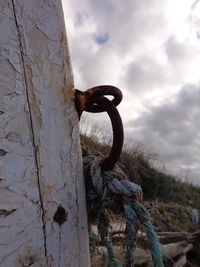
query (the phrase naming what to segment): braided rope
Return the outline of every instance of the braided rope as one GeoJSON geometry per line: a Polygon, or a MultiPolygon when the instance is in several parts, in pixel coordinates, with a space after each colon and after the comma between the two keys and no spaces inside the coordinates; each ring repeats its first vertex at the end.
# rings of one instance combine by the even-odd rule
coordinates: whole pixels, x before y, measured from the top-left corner
{"type": "Polygon", "coordinates": [[[152,258],[155,267],[164,267],[162,259],[161,247],[159,243],[157,235],[154,230],[154,228],[150,221],[150,218],[145,208],[142,204],[142,191],[140,186],[132,182],[124,180],[125,176],[121,170],[121,169],[116,166],[112,171],[101,171],[101,164],[102,158],[91,155],[89,153],[85,147],[83,147],[83,158],[86,187],[87,200],[89,221],[92,216],[94,221],[98,220],[98,230],[102,241],[108,252],[108,267],[122,267],[123,265],[116,260],[114,256],[112,242],[109,237],[109,230],[108,232],[109,221],[103,209],[110,209],[116,214],[123,213],[126,221],[126,228],[125,232],[126,236],[126,250],[124,266],[131,267],[133,266],[134,258],[134,253],[136,246],[136,241],[138,228],[137,221],[139,220],[146,229],[146,233],[150,246],[152,258]]]}

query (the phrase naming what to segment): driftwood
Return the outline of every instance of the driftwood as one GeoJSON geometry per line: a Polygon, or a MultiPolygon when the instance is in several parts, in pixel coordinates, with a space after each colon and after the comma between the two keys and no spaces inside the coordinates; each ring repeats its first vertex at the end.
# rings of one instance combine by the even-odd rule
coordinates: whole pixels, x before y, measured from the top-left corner
{"type": "MultiPolygon", "coordinates": [[[[159,241],[162,245],[184,241],[188,243],[190,243],[194,242],[197,238],[198,237],[200,237],[200,231],[198,231],[193,233],[181,232],[160,232],[158,233],[159,239],[159,241]]],[[[143,236],[138,238],[138,243],[142,246],[144,247],[148,247],[148,243],[144,234],[143,236]]]]}
{"type": "MultiPolygon", "coordinates": [[[[166,261],[171,260],[169,261],[174,262],[174,267],[182,266],[184,265],[180,265],[186,257],[186,253],[192,249],[194,245],[190,244],[185,243],[187,242],[182,241],[177,243],[164,245],[162,247],[164,256],[164,260],[166,261]],[[180,256],[177,262],[172,261],[174,260],[172,259],[178,256],[180,256]]],[[[147,250],[140,248],[136,248],[135,255],[135,259],[134,264],[140,266],[138,265],[143,265],[151,262],[151,255],[149,250],[147,250]]],[[[99,247],[97,251],[97,255],[94,256],[92,262],[92,266],[94,267],[101,266],[107,262],[107,251],[105,247],[99,247]]],[[[118,259],[121,260],[123,259],[124,251],[123,253],[123,248],[118,246],[114,246],[114,252],[118,259]]]]}
{"type": "MultiPolygon", "coordinates": [[[[159,242],[163,245],[167,244],[172,243],[180,242],[181,241],[193,242],[199,237],[200,239],[200,231],[197,231],[193,233],[181,232],[159,232],[157,233],[159,237],[159,242]]],[[[115,231],[111,232],[111,238],[114,244],[116,245],[120,245],[125,244],[124,233],[124,231],[120,231],[122,230],[118,231],[115,231]]],[[[137,242],[138,245],[143,247],[144,248],[148,248],[149,246],[148,242],[146,238],[146,234],[142,233],[138,235],[137,242]]]]}
{"type": "MultiPolygon", "coordinates": [[[[194,248],[195,241],[200,238],[200,231],[192,233],[180,232],[164,232],[158,233],[163,252],[165,262],[170,261],[173,263],[173,267],[179,267],[184,266],[187,260],[186,255],[187,252],[194,248]],[[176,261],[173,259],[176,258],[176,261]]],[[[151,256],[150,251],[148,248],[148,243],[145,234],[141,234],[138,238],[137,243],[137,247],[135,251],[135,259],[134,264],[138,266],[146,264],[151,262],[151,256]]],[[[124,253],[122,244],[125,244],[124,233],[123,231],[112,232],[112,239],[114,247],[114,252],[118,259],[122,261],[124,253]]],[[[101,246],[101,242],[99,241],[100,246],[98,247],[96,255],[92,258],[92,266],[95,267],[100,266],[104,266],[107,260],[107,251],[105,247],[101,246]]]]}
{"type": "Polygon", "coordinates": [[[173,264],[173,267],[181,267],[185,265],[187,261],[186,255],[184,254],[185,255],[181,255],[177,261],[173,264]]]}

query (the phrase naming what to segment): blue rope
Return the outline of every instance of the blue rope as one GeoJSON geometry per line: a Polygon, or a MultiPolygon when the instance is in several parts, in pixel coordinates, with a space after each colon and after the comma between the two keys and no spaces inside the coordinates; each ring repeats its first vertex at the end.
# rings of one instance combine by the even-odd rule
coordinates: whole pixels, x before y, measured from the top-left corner
{"type": "Polygon", "coordinates": [[[137,220],[137,216],[135,212],[130,206],[131,205],[124,204],[124,210],[126,222],[126,235],[128,239],[129,237],[128,243],[126,246],[125,265],[125,266],[129,266],[131,267],[133,266],[134,258],[134,254],[136,247],[136,242],[138,227],[136,222],[137,220]]]}
{"type": "Polygon", "coordinates": [[[94,156],[89,155],[84,157],[85,177],[86,183],[87,197],[88,201],[95,211],[94,199],[98,203],[98,207],[101,207],[98,213],[99,224],[98,227],[101,238],[108,252],[108,267],[123,267],[121,263],[115,259],[111,240],[110,240],[108,231],[109,221],[104,212],[104,208],[111,209],[114,213],[119,214],[123,209],[126,222],[126,248],[125,263],[124,267],[133,267],[134,257],[134,253],[136,246],[136,240],[138,228],[137,221],[139,220],[146,229],[146,235],[150,245],[152,259],[155,267],[164,267],[162,259],[161,246],[159,243],[157,234],[155,233],[153,225],[151,224],[149,215],[145,208],[141,203],[142,199],[142,192],[141,187],[134,183],[128,181],[124,181],[125,176],[118,167],[111,171],[102,172],[99,164],[101,159],[94,156]]]}
{"type": "Polygon", "coordinates": [[[164,265],[162,260],[161,245],[159,244],[159,240],[157,235],[154,230],[154,228],[151,222],[148,214],[145,208],[142,204],[137,201],[134,201],[131,206],[135,211],[142,224],[143,224],[146,229],[147,240],[148,240],[150,245],[152,258],[154,263],[154,266],[157,267],[164,267],[164,265]]]}
{"type": "Polygon", "coordinates": [[[123,265],[120,265],[122,264],[113,257],[109,262],[108,265],[108,267],[123,267],[123,265]]]}

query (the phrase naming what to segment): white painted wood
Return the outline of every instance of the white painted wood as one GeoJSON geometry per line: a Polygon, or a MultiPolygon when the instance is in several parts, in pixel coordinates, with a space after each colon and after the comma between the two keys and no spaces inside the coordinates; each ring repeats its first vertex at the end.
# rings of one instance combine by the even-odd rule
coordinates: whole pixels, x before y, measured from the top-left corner
{"type": "Polygon", "coordinates": [[[0,0],[0,7],[0,266],[14,267],[19,266],[68,266],[72,267],[89,266],[88,237],[84,186],[79,138],[78,119],[74,106],[74,93],[73,82],[61,3],[60,0],[0,0]],[[62,211],[63,216],[59,221],[59,215],[55,216],[57,210],[62,211]]]}

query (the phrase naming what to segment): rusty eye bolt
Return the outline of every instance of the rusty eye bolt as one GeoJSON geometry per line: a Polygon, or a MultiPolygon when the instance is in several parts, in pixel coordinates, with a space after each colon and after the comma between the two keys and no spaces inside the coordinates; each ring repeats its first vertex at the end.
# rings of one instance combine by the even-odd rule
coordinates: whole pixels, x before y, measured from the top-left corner
{"type": "Polygon", "coordinates": [[[119,113],[116,107],[121,102],[122,98],[122,92],[117,87],[106,85],[94,87],[83,92],[77,89],[75,91],[75,104],[78,115],[80,120],[81,115],[84,111],[94,113],[103,112],[107,112],[111,120],[112,125],[113,137],[113,142],[111,150],[109,155],[103,160],[101,164],[102,170],[109,170],[113,169],[120,156],[123,146],[124,134],[122,121],[119,113]],[[111,101],[104,95],[109,95],[114,97],[111,101]]]}

